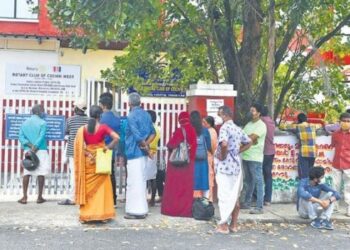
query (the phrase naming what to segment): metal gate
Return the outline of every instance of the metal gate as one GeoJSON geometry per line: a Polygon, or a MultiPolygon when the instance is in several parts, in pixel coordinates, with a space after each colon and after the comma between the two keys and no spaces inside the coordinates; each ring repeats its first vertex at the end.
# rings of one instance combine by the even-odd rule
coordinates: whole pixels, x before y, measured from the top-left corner
{"type": "MultiPolygon", "coordinates": [[[[29,114],[32,106],[36,103],[41,103],[44,107],[48,115],[61,115],[67,118],[73,114],[73,103],[79,97],[75,96],[51,97],[45,96],[22,98],[9,98],[0,96],[0,130],[2,133],[0,144],[1,151],[0,156],[0,200],[14,200],[19,198],[22,193],[22,170],[20,163],[23,156],[23,150],[21,150],[19,140],[5,139],[6,118],[6,114],[29,114]]],[[[150,97],[141,97],[142,105],[145,110],[151,109],[157,112],[157,124],[161,129],[161,136],[159,150],[159,164],[165,165],[165,160],[167,156],[166,143],[177,126],[177,121],[178,115],[181,111],[186,110],[186,102],[184,98],[150,97]]],[[[64,162],[64,141],[48,141],[49,154],[51,159],[51,171],[50,175],[46,177],[45,186],[45,197],[50,198],[60,198],[67,195],[68,187],[68,183],[67,166],[64,162]]],[[[88,79],[82,87],[82,95],[87,101],[88,107],[93,104],[97,104],[99,95],[104,92],[110,92],[114,94],[115,106],[115,110],[122,116],[126,116],[128,113],[127,95],[122,93],[103,81],[97,81],[94,79],[88,79]]],[[[119,193],[122,193],[125,184],[124,171],[124,167],[120,165],[120,160],[116,172],[117,182],[119,193]]],[[[31,179],[28,191],[28,195],[33,195],[37,193],[37,187],[35,178],[31,179]]]]}

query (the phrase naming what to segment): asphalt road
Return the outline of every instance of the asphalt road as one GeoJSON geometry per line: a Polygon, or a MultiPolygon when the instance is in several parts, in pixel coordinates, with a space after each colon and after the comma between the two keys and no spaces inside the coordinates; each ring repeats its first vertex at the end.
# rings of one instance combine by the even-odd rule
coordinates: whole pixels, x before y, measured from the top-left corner
{"type": "Polygon", "coordinates": [[[158,250],[161,249],[199,249],[203,250],[208,249],[213,250],[236,249],[343,249],[350,249],[350,225],[344,224],[335,224],[336,229],[334,231],[316,230],[304,224],[288,224],[284,223],[278,224],[247,224],[242,225],[240,230],[237,234],[221,235],[214,233],[213,225],[205,224],[183,228],[179,227],[173,228],[157,226],[144,227],[140,228],[136,227],[125,228],[107,224],[93,225],[87,225],[76,227],[49,227],[45,228],[12,226],[0,226],[0,249],[8,249],[12,250],[23,249],[86,249],[146,249],[158,250]]]}

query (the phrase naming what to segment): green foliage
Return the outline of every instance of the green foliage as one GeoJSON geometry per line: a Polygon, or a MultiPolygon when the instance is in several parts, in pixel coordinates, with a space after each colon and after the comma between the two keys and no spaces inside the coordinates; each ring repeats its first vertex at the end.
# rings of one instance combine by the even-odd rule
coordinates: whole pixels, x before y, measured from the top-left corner
{"type": "MultiPolygon", "coordinates": [[[[270,1],[249,0],[245,1],[231,0],[168,0],[163,3],[159,0],[48,0],[48,7],[51,19],[64,33],[72,37],[72,45],[79,47],[95,47],[99,41],[128,40],[129,44],[122,57],[117,57],[112,68],[103,70],[101,75],[109,81],[123,88],[133,85],[140,90],[147,91],[148,86],[161,82],[177,85],[181,88],[185,88],[190,84],[202,80],[214,82],[229,82],[240,90],[239,95],[249,99],[246,103],[237,103],[236,106],[244,115],[249,103],[255,101],[265,102],[266,95],[262,94],[266,88],[264,81],[267,70],[268,36],[269,29],[267,15],[270,1]],[[262,33],[256,42],[262,44],[252,56],[250,49],[245,46],[250,40],[242,40],[243,31],[248,34],[250,28],[261,26],[262,33]],[[244,81],[245,75],[235,82],[228,76],[237,76],[243,72],[253,72],[251,83],[244,81]],[[247,22],[247,15],[257,15],[260,19],[253,24],[247,22]],[[149,74],[147,79],[140,78],[137,73],[143,69],[149,74]],[[174,81],[174,69],[179,70],[181,77],[174,81]],[[247,67],[242,69],[240,65],[247,67]]],[[[297,0],[293,1],[275,0],[276,39],[275,90],[276,112],[281,111],[284,106],[292,106],[306,111],[311,109],[332,111],[331,119],[343,110],[344,103],[348,101],[349,91],[344,85],[341,66],[316,64],[309,53],[331,49],[340,54],[344,54],[350,51],[349,41],[344,44],[339,25],[343,26],[349,23],[350,15],[349,2],[342,0],[297,0]],[[322,93],[325,97],[322,102],[317,102],[313,97],[322,93]]]]}

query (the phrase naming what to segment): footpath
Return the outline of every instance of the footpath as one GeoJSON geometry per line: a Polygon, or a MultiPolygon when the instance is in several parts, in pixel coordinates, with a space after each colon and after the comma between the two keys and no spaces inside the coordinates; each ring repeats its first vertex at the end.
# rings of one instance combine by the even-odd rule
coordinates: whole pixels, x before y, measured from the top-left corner
{"type": "MultiPolygon", "coordinates": [[[[88,228],[92,224],[82,225],[78,220],[78,206],[67,206],[57,205],[57,200],[49,200],[45,203],[37,205],[34,199],[30,199],[26,205],[22,205],[16,202],[0,202],[0,225],[8,227],[19,228],[27,227],[28,228],[66,228],[77,227],[88,228]]],[[[160,208],[159,204],[155,207],[151,207],[148,216],[145,220],[127,220],[123,218],[124,214],[124,203],[118,202],[116,210],[117,215],[115,220],[102,225],[121,229],[126,227],[141,228],[174,228],[198,226],[202,224],[210,224],[215,225],[215,220],[209,222],[197,221],[191,218],[181,218],[165,216],[160,214],[160,208]]],[[[264,208],[264,214],[258,215],[253,215],[249,214],[249,210],[241,210],[239,221],[241,223],[262,223],[305,224],[310,222],[298,217],[295,204],[274,204],[264,208]]],[[[339,210],[334,213],[332,217],[335,224],[340,223],[350,224],[350,217],[345,217],[345,206],[340,206],[339,210]]],[[[216,204],[215,218],[219,219],[219,212],[216,204]]]]}

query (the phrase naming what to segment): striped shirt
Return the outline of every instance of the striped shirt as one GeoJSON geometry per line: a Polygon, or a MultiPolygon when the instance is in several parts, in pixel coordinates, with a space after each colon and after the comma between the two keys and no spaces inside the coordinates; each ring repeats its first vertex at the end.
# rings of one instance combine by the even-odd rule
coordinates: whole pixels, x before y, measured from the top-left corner
{"type": "Polygon", "coordinates": [[[75,115],[67,119],[66,126],[66,134],[68,135],[67,154],[66,152],[67,157],[73,157],[74,155],[74,143],[75,137],[79,128],[82,126],[86,125],[88,123],[89,117],[85,116],[77,115],[75,115]]]}

